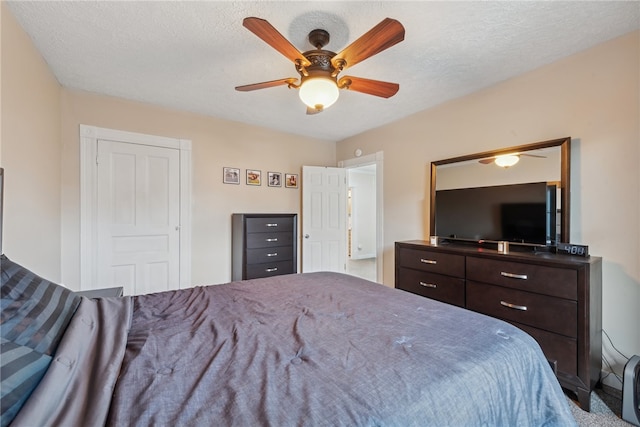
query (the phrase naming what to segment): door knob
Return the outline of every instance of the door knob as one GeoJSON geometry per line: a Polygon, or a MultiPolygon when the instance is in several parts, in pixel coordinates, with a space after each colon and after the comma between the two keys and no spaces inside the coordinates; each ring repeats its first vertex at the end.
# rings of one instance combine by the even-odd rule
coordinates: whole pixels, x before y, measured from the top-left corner
{"type": "Polygon", "coordinates": [[[306,239],[308,239],[310,237],[309,234],[305,234],[304,237],[306,239]]]}

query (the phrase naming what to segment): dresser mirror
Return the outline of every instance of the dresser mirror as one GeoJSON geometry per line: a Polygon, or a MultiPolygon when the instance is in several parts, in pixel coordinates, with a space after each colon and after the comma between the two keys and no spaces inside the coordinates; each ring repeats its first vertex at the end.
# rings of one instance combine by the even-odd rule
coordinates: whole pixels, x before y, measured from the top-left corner
{"type": "MultiPolygon", "coordinates": [[[[430,227],[430,234],[444,238],[462,238],[458,240],[487,241],[508,240],[519,243],[547,246],[569,241],[570,219],[570,190],[569,179],[570,157],[570,137],[563,138],[468,155],[431,162],[430,227]],[[453,216],[445,212],[444,196],[449,193],[465,194],[465,191],[482,191],[495,192],[508,187],[510,191],[522,194],[524,188],[535,184],[543,186],[543,201],[546,201],[546,230],[546,236],[530,238],[525,232],[522,237],[505,234],[506,224],[493,224],[493,231],[473,232],[452,233],[450,227],[444,219],[453,216]],[[513,155],[512,159],[518,162],[510,166],[498,166],[496,159],[506,155],[513,155]],[[437,202],[440,198],[440,210],[437,202]]],[[[473,203],[473,195],[463,200],[462,204],[464,208],[456,212],[465,211],[469,216],[481,210],[473,203]]],[[[526,208],[524,203],[506,203],[510,205],[520,205],[519,212],[511,215],[521,215],[515,222],[527,223],[530,210],[526,208]]],[[[502,214],[493,212],[494,217],[507,215],[502,206],[502,214]]],[[[467,224],[474,222],[458,218],[458,222],[467,224]]],[[[488,209],[495,211],[499,210],[500,206],[492,206],[488,209]]],[[[500,222],[496,218],[484,222],[500,222]]],[[[481,224],[474,227],[482,228],[481,224]]],[[[484,199],[488,197],[478,196],[484,199]]]]}

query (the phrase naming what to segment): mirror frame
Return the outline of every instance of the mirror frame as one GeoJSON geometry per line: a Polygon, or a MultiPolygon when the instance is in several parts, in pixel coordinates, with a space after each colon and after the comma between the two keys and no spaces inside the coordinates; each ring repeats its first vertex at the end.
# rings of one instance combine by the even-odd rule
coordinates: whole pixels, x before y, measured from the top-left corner
{"type": "Polygon", "coordinates": [[[561,153],[560,163],[561,213],[560,242],[569,242],[570,230],[570,154],[571,136],[529,144],[510,147],[484,152],[461,156],[437,161],[431,162],[431,177],[430,212],[430,234],[435,236],[435,210],[436,206],[435,201],[436,192],[437,166],[480,159],[517,152],[523,152],[552,147],[560,147],[561,153]]]}

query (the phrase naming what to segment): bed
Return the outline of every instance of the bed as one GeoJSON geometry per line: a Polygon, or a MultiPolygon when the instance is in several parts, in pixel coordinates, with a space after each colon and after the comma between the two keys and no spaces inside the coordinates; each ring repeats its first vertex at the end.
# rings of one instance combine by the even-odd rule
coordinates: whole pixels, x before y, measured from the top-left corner
{"type": "Polygon", "coordinates": [[[476,426],[575,425],[566,397],[536,342],[527,333],[499,320],[344,274],[325,272],[286,275],[137,296],[89,299],[49,281],[3,255],[1,257],[1,334],[2,426],[423,426],[427,425],[476,426]]]}
{"type": "Polygon", "coordinates": [[[575,425],[565,396],[536,342],[524,332],[502,321],[343,274],[325,272],[280,276],[131,297],[87,299],[41,278],[3,256],[2,261],[2,309],[3,375],[6,342],[43,356],[32,368],[40,377],[17,412],[11,426],[149,425],[166,426],[230,425],[245,426],[301,426],[524,425],[575,425]]]}

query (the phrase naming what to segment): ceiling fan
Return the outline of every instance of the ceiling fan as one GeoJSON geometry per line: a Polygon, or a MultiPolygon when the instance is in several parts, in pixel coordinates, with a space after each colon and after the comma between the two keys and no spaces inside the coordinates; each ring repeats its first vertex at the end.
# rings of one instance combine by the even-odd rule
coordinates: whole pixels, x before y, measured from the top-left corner
{"type": "Polygon", "coordinates": [[[480,164],[489,164],[494,163],[499,166],[507,168],[516,164],[519,160],[520,156],[524,156],[538,158],[546,158],[546,156],[536,155],[524,153],[512,153],[508,154],[498,155],[478,160],[480,164]]]}
{"type": "Polygon", "coordinates": [[[386,18],[343,50],[338,53],[322,49],[330,40],[329,33],[322,29],[316,29],[310,32],[308,38],[310,42],[317,49],[304,52],[298,50],[267,21],[256,17],[246,17],[242,25],[293,62],[300,78],[293,77],[240,86],[234,88],[239,91],[250,91],[283,85],[298,89],[301,100],[307,105],[307,114],[314,114],[322,111],[332,105],[338,98],[340,89],[347,89],[384,98],[388,98],[396,94],[399,89],[399,84],[350,76],[337,77],[340,72],[404,40],[404,27],[397,20],[386,18]]]}

